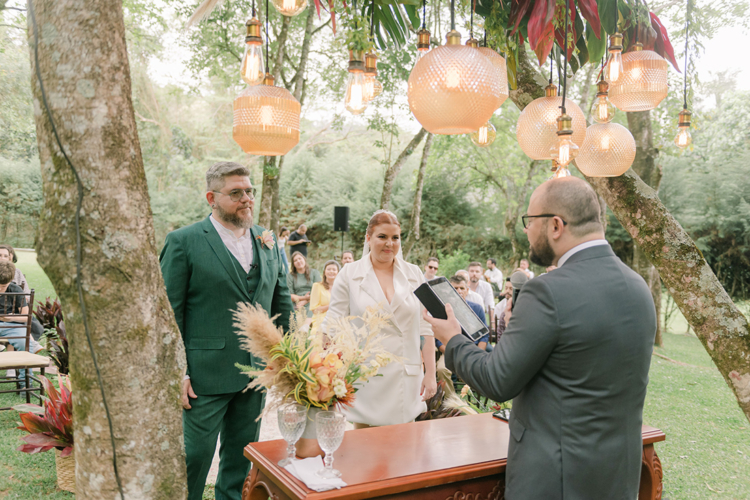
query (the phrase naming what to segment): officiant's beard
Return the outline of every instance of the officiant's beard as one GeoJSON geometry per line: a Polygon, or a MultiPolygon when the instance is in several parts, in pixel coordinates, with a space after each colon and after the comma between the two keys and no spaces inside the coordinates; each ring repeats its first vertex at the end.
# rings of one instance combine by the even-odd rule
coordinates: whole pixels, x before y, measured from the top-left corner
{"type": "Polygon", "coordinates": [[[248,207],[249,217],[245,218],[238,215],[237,212],[231,213],[224,210],[221,206],[217,204],[216,207],[217,215],[221,220],[238,228],[245,229],[251,228],[253,225],[253,216],[252,209],[248,207]]]}
{"type": "Polygon", "coordinates": [[[555,257],[554,252],[549,243],[549,240],[545,232],[535,244],[530,245],[530,252],[529,257],[532,263],[545,267],[552,265],[555,257]]]}

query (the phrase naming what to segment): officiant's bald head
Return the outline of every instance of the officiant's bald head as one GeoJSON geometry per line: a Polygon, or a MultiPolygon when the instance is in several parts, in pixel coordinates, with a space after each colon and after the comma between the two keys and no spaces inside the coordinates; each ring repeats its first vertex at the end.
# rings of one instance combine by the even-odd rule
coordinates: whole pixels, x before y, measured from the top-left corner
{"type": "Polygon", "coordinates": [[[530,242],[530,259],[536,264],[546,266],[553,264],[567,251],[577,245],[590,240],[604,238],[600,215],[600,207],[597,196],[591,187],[584,180],[574,177],[566,177],[547,181],[539,186],[531,196],[524,229],[530,242]]]}

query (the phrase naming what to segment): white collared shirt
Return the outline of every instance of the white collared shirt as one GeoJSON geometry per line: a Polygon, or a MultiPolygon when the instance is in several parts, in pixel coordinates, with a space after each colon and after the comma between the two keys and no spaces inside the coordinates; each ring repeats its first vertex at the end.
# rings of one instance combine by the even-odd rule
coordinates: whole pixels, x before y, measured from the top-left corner
{"type": "Polygon", "coordinates": [[[578,245],[574,247],[569,250],[558,260],[557,267],[561,267],[571,256],[580,251],[592,247],[604,245],[608,245],[608,242],[604,239],[596,239],[578,245]]]}
{"type": "Polygon", "coordinates": [[[238,261],[246,273],[248,273],[253,262],[253,240],[251,231],[247,229],[244,235],[238,238],[235,236],[234,232],[219,223],[211,214],[210,219],[225,246],[238,261]]]}
{"type": "Polygon", "coordinates": [[[489,281],[495,283],[500,287],[502,287],[503,281],[503,275],[501,270],[496,266],[493,270],[487,269],[484,274],[485,278],[489,281]]]}

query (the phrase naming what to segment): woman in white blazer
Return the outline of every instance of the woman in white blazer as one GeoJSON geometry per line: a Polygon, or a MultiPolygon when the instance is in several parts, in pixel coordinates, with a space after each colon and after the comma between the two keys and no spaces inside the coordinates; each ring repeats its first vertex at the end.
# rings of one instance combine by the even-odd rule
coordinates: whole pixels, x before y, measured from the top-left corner
{"type": "Polygon", "coordinates": [[[324,332],[332,320],[343,317],[363,315],[367,308],[380,305],[392,315],[391,326],[383,330],[383,347],[391,353],[401,358],[403,363],[394,362],[379,370],[379,376],[372,378],[357,390],[353,407],[345,410],[347,417],[357,428],[388,425],[410,422],[427,409],[424,401],[436,393],[435,344],[431,327],[422,317],[421,304],[412,292],[425,280],[418,267],[403,260],[400,250],[400,225],[395,215],[388,211],[378,210],[368,224],[364,257],[342,268],[332,288],[330,306],[322,327],[324,332]],[[423,376],[422,359],[426,368],[423,376]],[[423,342],[420,356],[421,338],[423,342]]]}

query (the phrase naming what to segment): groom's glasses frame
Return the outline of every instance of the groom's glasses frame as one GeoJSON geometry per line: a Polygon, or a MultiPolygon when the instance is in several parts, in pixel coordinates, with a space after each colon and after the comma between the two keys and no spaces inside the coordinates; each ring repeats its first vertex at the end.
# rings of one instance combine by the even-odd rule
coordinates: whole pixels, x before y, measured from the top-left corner
{"type": "Polygon", "coordinates": [[[256,188],[248,188],[246,189],[236,189],[232,190],[228,193],[224,193],[220,191],[212,191],[212,192],[231,197],[229,198],[234,202],[240,202],[245,194],[249,197],[250,201],[254,200],[257,192],[256,188]]]}
{"type": "MultiPolygon", "coordinates": [[[[527,229],[529,224],[530,224],[529,219],[540,218],[546,218],[559,217],[559,215],[554,214],[550,214],[530,215],[526,214],[521,217],[524,229],[527,229]]],[[[560,218],[564,224],[562,225],[567,225],[567,223],[564,219],[560,218]]]]}

